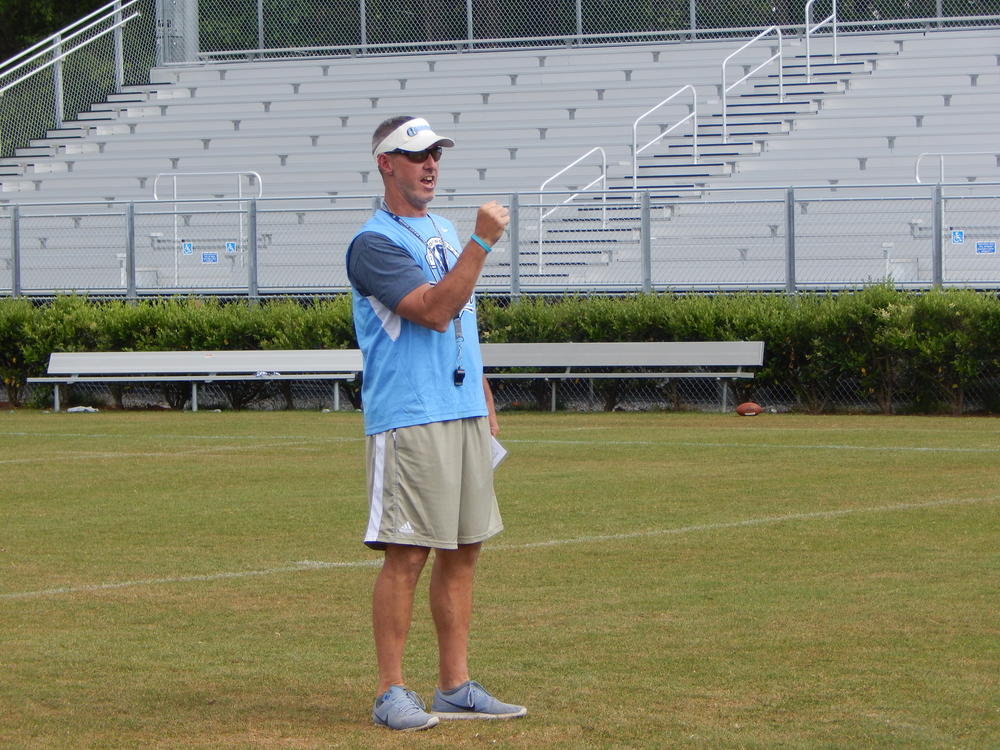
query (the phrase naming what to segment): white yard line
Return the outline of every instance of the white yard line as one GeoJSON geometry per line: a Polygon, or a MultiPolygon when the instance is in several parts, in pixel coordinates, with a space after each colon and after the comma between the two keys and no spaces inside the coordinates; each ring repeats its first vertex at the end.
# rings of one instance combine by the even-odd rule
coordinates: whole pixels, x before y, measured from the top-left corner
{"type": "MultiPolygon", "coordinates": [[[[846,444],[790,444],[767,442],[736,442],[648,440],[607,441],[603,440],[537,439],[505,439],[501,437],[501,442],[511,445],[624,446],[742,449],[847,451],[884,453],[893,452],[960,454],[989,454],[1000,453],[1000,447],[962,448],[895,445],[862,446],[846,444]]],[[[47,452],[44,456],[22,458],[0,459],[0,464],[48,463],[58,460],[110,459],[115,458],[161,458],[196,454],[205,455],[217,452],[297,446],[318,445],[330,443],[362,442],[362,437],[340,437],[318,438],[306,436],[200,435],[156,436],[156,440],[165,438],[195,440],[210,440],[283,441],[270,443],[250,442],[242,445],[212,446],[207,451],[203,448],[179,451],[135,452],[96,452],[76,453],[64,451],[47,452]]],[[[63,433],[55,434],[6,432],[0,436],[34,436],[80,438],[129,438],[122,435],[111,435],[63,433]]]]}
{"type": "Polygon", "coordinates": [[[316,445],[314,440],[302,440],[298,442],[266,443],[255,443],[243,445],[202,447],[183,450],[151,452],[128,452],[124,451],[108,452],[89,452],[55,451],[42,456],[12,459],[0,459],[0,465],[13,464],[43,463],[50,464],[60,461],[98,459],[102,460],[117,459],[152,458],[165,458],[194,455],[209,456],[249,450],[311,446],[316,445]]]}
{"type": "MultiPolygon", "coordinates": [[[[608,542],[710,531],[761,526],[790,522],[824,520],[866,513],[885,513],[941,507],[998,502],[1000,495],[975,498],[952,498],[923,502],[771,516],[728,522],[683,526],[629,533],[575,537],[517,544],[490,544],[483,548],[488,552],[510,552],[565,545],[608,542]]],[[[380,558],[355,561],[333,562],[303,560],[279,567],[257,570],[225,572],[200,575],[156,578],[55,588],[32,591],[0,594],[0,600],[13,600],[151,586],[247,578],[322,569],[351,569],[375,567],[381,564],[380,558]]]]}
{"type": "Polygon", "coordinates": [[[534,439],[509,439],[501,442],[512,444],[592,445],[625,446],[651,446],[709,448],[744,448],[757,449],[761,448],[795,450],[829,450],[889,452],[1000,453],[1000,446],[979,448],[960,448],[917,446],[893,446],[889,445],[865,446],[842,444],[794,444],[751,442],[665,441],[625,441],[534,439]]]}

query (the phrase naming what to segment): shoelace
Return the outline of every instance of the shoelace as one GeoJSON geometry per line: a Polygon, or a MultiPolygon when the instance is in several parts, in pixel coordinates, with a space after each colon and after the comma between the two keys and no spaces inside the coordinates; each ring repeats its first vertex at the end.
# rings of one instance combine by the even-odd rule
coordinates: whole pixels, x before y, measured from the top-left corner
{"type": "Polygon", "coordinates": [[[485,689],[475,681],[469,683],[469,688],[467,694],[467,706],[470,710],[476,708],[478,701],[477,692],[487,695],[485,689]]]}
{"type": "Polygon", "coordinates": [[[404,690],[405,694],[409,697],[411,702],[406,704],[405,709],[405,713],[410,714],[420,712],[425,712],[425,705],[416,693],[410,690],[404,690]]]}
{"type": "MultiPolygon", "coordinates": [[[[423,702],[416,693],[407,689],[403,689],[404,695],[410,700],[398,700],[394,701],[392,706],[401,716],[408,716],[417,713],[422,713],[426,710],[423,702]]],[[[387,712],[391,706],[386,706],[387,712]]],[[[390,702],[387,700],[382,705],[390,702]]]]}

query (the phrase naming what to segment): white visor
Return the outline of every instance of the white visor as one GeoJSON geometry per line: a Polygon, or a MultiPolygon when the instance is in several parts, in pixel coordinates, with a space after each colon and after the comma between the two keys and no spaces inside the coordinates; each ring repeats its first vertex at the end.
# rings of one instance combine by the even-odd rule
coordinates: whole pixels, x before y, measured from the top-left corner
{"type": "Polygon", "coordinates": [[[374,156],[396,150],[419,152],[436,145],[451,147],[455,145],[452,139],[437,135],[426,120],[422,118],[416,118],[406,121],[386,136],[376,147],[373,152],[374,156]]]}

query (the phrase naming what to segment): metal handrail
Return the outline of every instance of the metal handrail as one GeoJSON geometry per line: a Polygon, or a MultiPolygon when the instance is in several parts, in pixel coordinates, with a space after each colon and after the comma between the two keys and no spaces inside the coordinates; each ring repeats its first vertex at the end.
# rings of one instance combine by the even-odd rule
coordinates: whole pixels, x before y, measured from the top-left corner
{"type": "Polygon", "coordinates": [[[833,63],[838,63],[838,33],[837,0],[832,0],[832,10],[829,16],[811,26],[811,17],[812,7],[816,0],[809,0],[805,8],[806,66],[807,82],[811,83],[811,35],[831,21],[833,45],[833,63]]]}
{"type": "Polygon", "coordinates": [[[646,149],[689,120],[692,120],[692,133],[693,159],[694,163],[698,163],[697,124],[697,94],[694,86],[687,83],[668,97],[640,116],[632,124],[632,160],[633,194],[638,190],[637,176],[638,164],[638,154],[646,149]],[[689,88],[692,94],[692,101],[691,110],[688,115],[662,132],[640,148],[637,142],[637,131],[639,123],[645,118],[689,88]]]}
{"type": "MultiPolygon", "coordinates": [[[[60,62],[70,55],[124,25],[141,14],[135,13],[116,22],[103,31],[64,52],[54,56],[45,63],[14,80],[0,87],[0,95],[15,86],[29,79],[40,72],[60,62]]],[[[61,49],[63,45],[63,41],[58,42],[27,59],[0,75],[7,75],[45,55],[61,49]]],[[[105,21],[110,17],[119,14],[115,12],[96,21],[67,38],[72,38],[84,32],[105,21]]]]}
{"type": "Polygon", "coordinates": [[[262,176],[255,171],[207,171],[205,172],[168,172],[156,174],[153,185],[153,191],[154,201],[168,200],[175,201],[181,200],[177,195],[177,178],[195,176],[236,176],[237,200],[243,200],[241,176],[252,176],[256,178],[258,190],[257,198],[262,198],[262,176]],[[157,190],[160,177],[171,177],[173,181],[173,195],[168,197],[160,197],[157,190]]]}
{"type": "Polygon", "coordinates": [[[607,227],[607,157],[604,148],[598,146],[591,149],[543,182],[539,189],[538,253],[538,267],[541,271],[543,260],[542,256],[543,242],[543,223],[546,218],[562,206],[571,202],[582,193],[588,190],[598,183],[603,183],[601,200],[602,204],[602,229],[607,227]],[[572,194],[560,203],[546,211],[544,209],[543,197],[546,186],[551,182],[596,152],[600,152],[602,161],[600,176],[572,194]]]}
{"type": "Polygon", "coordinates": [[[771,26],[760,33],[754,38],[726,57],[722,64],[722,137],[723,143],[728,143],[727,100],[728,92],[746,80],[777,58],[779,74],[779,102],[784,102],[783,89],[783,64],[782,33],[779,26],[771,26]],[[738,54],[772,32],[776,32],[778,39],[778,51],[751,71],[747,72],[742,78],[727,86],[726,67],[730,60],[738,54]]]}
{"type": "Polygon", "coordinates": [[[944,156],[994,156],[997,160],[999,166],[1000,164],[1000,151],[995,150],[993,151],[970,151],[948,152],[923,152],[918,155],[915,162],[914,175],[915,182],[919,184],[924,184],[920,178],[920,165],[922,160],[926,157],[938,157],[939,167],[938,183],[944,183],[944,156]]]}
{"type": "MultiPolygon", "coordinates": [[[[109,17],[117,14],[139,0],[128,0],[124,3],[119,0],[113,0],[104,6],[75,21],[59,31],[23,50],[0,64],[0,76],[6,75],[30,62],[51,49],[89,29],[109,17]],[[112,12],[108,13],[96,22],[67,36],[68,31],[109,9],[114,8],[112,12]],[[42,47],[46,47],[40,55],[35,55],[29,60],[25,60],[15,65],[11,65],[18,59],[42,47]],[[11,70],[3,70],[9,66],[11,70]]],[[[136,13],[132,18],[140,14],[136,13]]]]}

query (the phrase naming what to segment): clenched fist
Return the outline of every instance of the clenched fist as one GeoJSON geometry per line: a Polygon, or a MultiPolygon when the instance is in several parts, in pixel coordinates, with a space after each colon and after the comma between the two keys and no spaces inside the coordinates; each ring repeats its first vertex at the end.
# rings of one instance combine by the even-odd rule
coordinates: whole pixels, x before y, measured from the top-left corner
{"type": "Polygon", "coordinates": [[[509,223],[510,217],[507,209],[495,201],[491,201],[479,207],[476,219],[474,232],[478,237],[491,246],[495,245],[501,238],[509,223]]]}

